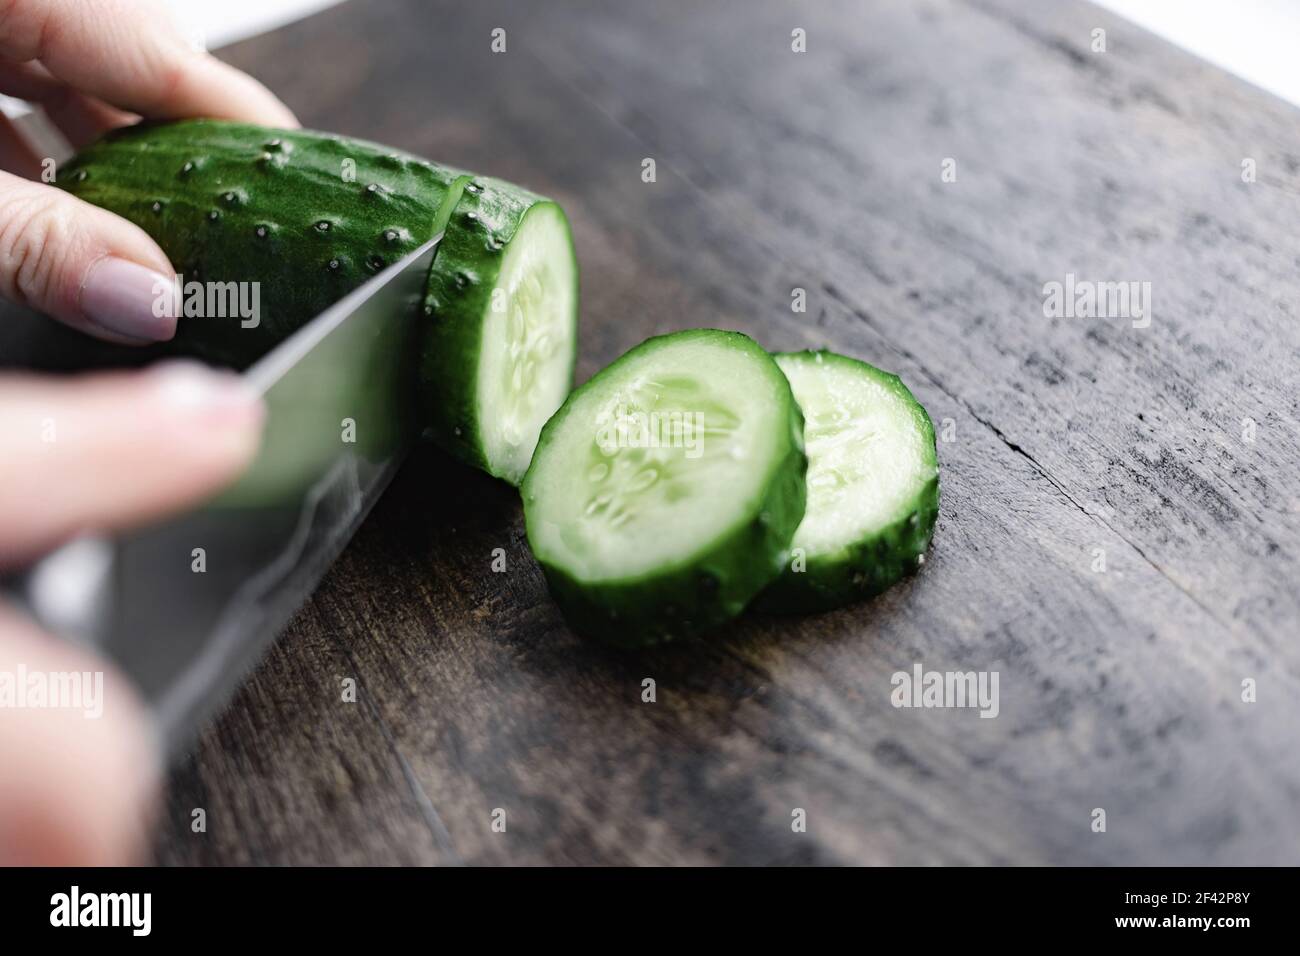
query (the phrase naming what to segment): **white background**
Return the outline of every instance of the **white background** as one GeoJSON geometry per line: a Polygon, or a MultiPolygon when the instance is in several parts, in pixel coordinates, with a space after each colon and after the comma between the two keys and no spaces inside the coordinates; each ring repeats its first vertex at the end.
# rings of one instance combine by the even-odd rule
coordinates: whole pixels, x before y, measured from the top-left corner
{"type": "MultiPolygon", "coordinates": [[[[1300,0],[1094,0],[1100,6],[1117,13],[1201,57],[1293,103],[1300,106],[1300,0]]],[[[189,32],[211,49],[268,30],[343,0],[167,0],[189,32]]]]}
{"type": "Polygon", "coordinates": [[[1094,0],[1098,5],[1114,11],[1170,41],[1296,105],[1300,105],[1300,0],[1094,0]]]}
{"type": "Polygon", "coordinates": [[[202,38],[206,47],[212,49],[245,37],[268,31],[321,9],[334,5],[343,0],[167,0],[187,31],[202,38]]]}

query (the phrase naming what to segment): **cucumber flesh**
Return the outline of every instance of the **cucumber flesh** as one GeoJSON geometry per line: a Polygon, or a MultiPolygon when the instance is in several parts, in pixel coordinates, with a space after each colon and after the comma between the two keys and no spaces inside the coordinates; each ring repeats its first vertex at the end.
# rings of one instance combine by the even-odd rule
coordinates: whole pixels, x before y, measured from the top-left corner
{"type": "Polygon", "coordinates": [[[653,338],[632,350],[575,391],[545,427],[522,488],[529,542],[559,604],[576,630],[626,645],[642,645],[696,635],[736,615],[784,566],[792,533],[803,515],[805,459],[802,444],[802,420],[787,381],[769,355],[743,334],[712,330],[694,330],[653,338]]]}
{"type": "Polygon", "coordinates": [[[422,345],[421,380],[427,415],[441,444],[455,456],[517,486],[528,467],[541,429],[570,391],[576,350],[578,269],[568,223],[560,207],[517,187],[484,177],[467,184],[456,205],[431,273],[426,308],[431,321],[422,345]]]}
{"type": "Polygon", "coordinates": [[[805,438],[809,460],[806,513],[792,541],[792,562],[764,596],[761,607],[771,610],[825,610],[880,591],[919,566],[930,541],[938,511],[939,489],[934,430],[929,416],[898,377],[856,360],[824,351],[777,354],[776,361],[786,375],[805,417],[805,438]]]}
{"type": "Polygon", "coordinates": [[[532,207],[510,242],[496,280],[498,307],[490,307],[485,321],[477,390],[477,405],[487,471],[517,485],[528,468],[543,425],[560,406],[570,390],[576,347],[576,278],[569,229],[558,206],[548,203],[532,207]]]}

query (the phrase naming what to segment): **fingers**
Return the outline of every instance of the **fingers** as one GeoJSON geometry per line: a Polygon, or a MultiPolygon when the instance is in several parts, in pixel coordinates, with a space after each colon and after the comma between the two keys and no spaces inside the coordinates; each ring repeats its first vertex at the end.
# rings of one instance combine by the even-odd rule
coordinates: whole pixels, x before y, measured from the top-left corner
{"type": "MultiPolygon", "coordinates": [[[[0,295],[46,313],[78,329],[111,341],[137,344],[171,339],[175,330],[175,318],[162,291],[173,281],[173,268],[155,242],[133,224],[52,187],[0,172],[0,295]]],[[[0,153],[5,138],[0,126],[0,153]]]]}
{"type": "Polygon", "coordinates": [[[275,96],[253,78],[191,47],[161,7],[132,0],[13,0],[0,6],[0,58],[19,64],[38,59],[55,77],[74,88],[123,109],[157,118],[208,116],[282,127],[297,127],[296,118],[275,96]]]}
{"type": "Polygon", "coordinates": [[[72,90],[68,95],[54,102],[42,105],[45,114],[64,135],[74,150],[79,150],[98,140],[108,131],[139,122],[140,116],[117,109],[100,100],[72,90]]]}
{"type": "Polygon", "coordinates": [[[0,681],[7,680],[11,699],[0,714],[0,865],[122,865],[140,861],[158,782],[160,764],[155,731],[131,688],[99,660],[68,643],[49,637],[8,607],[0,606],[0,681]],[[37,686],[47,689],[39,698],[32,690],[37,686]]]}
{"type": "MultiPolygon", "coordinates": [[[[116,109],[103,102],[78,91],[54,77],[38,62],[14,63],[0,61],[0,93],[22,99],[39,106],[67,138],[72,147],[79,149],[97,140],[107,131],[139,121],[137,115],[116,109]]],[[[6,163],[5,168],[17,171],[6,163]]]]}
{"type": "Polygon", "coordinates": [[[236,374],[208,369],[194,362],[163,362],[143,372],[118,372],[63,379],[29,376],[0,377],[0,553],[0,566],[11,566],[27,560],[81,531],[116,529],[157,517],[212,494],[235,478],[247,466],[259,444],[264,412],[260,399],[236,374]]]}

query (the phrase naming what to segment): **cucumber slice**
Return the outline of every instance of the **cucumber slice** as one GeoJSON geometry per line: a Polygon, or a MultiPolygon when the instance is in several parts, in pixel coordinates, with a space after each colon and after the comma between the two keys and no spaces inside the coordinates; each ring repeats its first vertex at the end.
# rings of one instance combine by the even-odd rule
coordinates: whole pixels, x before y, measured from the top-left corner
{"type": "Polygon", "coordinates": [[[698,635],[740,613],[751,598],[782,572],[792,536],[803,515],[805,498],[802,418],[787,381],[771,357],[743,334],[706,329],[680,332],[651,339],[631,350],[574,392],[545,427],[522,487],[528,540],[558,602],[574,629],[627,647],[698,635]]]}
{"type": "Polygon", "coordinates": [[[792,562],[762,597],[759,607],[775,611],[825,610],[881,591],[921,565],[933,532],[939,504],[939,484],[934,431],[929,416],[898,377],[860,361],[825,351],[776,354],[775,359],[789,380],[806,420],[804,435],[808,452],[807,510],[791,544],[792,562]]]}
{"type": "Polygon", "coordinates": [[[559,206],[507,183],[483,177],[464,185],[430,275],[426,312],[432,318],[424,339],[421,363],[421,390],[435,437],[455,456],[517,486],[528,467],[541,430],[570,392],[576,349],[578,270],[567,219],[559,206]]]}

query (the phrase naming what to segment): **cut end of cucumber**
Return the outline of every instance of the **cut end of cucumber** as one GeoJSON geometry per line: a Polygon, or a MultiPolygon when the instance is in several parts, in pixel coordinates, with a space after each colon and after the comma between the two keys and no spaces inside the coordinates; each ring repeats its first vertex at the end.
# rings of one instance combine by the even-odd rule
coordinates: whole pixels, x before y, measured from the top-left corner
{"type": "Polygon", "coordinates": [[[938,474],[934,434],[929,416],[897,376],[850,358],[823,351],[780,354],[775,358],[788,379],[805,418],[804,436],[808,458],[806,513],[790,545],[796,559],[764,597],[763,606],[771,610],[823,610],[879,592],[919,566],[931,537],[938,509],[938,474]]]}
{"type": "Polygon", "coordinates": [[[936,473],[934,441],[928,418],[896,376],[833,353],[811,352],[776,356],[805,415],[805,447],[810,460],[807,476],[808,508],[791,547],[805,549],[809,556],[828,553],[857,538],[911,515],[919,485],[936,473]]]}
{"type": "Polygon", "coordinates": [[[483,330],[476,397],[484,457],[490,473],[517,485],[527,471],[542,428],[563,402],[570,389],[576,346],[577,273],[568,223],[561,209],[553,203],[538,203],[529,209],[508,245],[492,294],[483,330]]]}
{"type": "Polygon", "coordinates": [[[625,579],[690,558],[700,542],[709,542],[746,516],[761,498],[767,469],[783,436],[771,423],[781,385],[747,350],[738,350],[727,341],[682,333],[641,346],[593,379],[566,409],[564,423],[550,434],[526,490],[543,506],[536,509],[537,552],[556,556],[579,579],[589,581],[625,579]]]}

